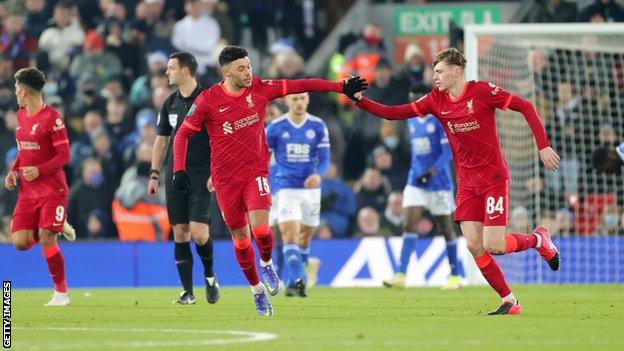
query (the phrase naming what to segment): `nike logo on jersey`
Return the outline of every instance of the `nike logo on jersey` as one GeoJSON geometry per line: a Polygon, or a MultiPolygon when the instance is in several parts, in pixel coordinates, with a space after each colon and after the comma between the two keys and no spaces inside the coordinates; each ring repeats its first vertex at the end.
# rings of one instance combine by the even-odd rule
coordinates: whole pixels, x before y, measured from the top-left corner
{"type": "Polygon", "coordinates": [[[260,192],[259,195],[261,196],[265,196],[269,194],[270,193],[264,193],[260,192]]]}
{"type": "Polygon", "coordinates": [[[219,108],[219,112],[223,112],[230,108],[229,106],[227,107],[219,108]]]}
{"type": "Polygon", "coordinates": [[[64,223],[59,223],[53,222],[53,224],[52,222],[53,226],[62,226],[63,224],[64,223]]]}
{"type": "Polygon", "coordinates": [[[445,115],[451,112],[452,111],[441,111],[441,114],[444,115],[445,115]]]}
{"type": "Polygon", "coordinates": [[[489,219],[492,220],[500,216],[501,215],[491,216],[490,214],[489,219]]]}

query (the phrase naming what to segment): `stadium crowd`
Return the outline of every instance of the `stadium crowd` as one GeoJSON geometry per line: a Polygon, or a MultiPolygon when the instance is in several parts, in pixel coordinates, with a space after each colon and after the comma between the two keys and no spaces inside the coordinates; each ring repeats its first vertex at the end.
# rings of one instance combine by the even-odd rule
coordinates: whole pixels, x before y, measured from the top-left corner
{"type": "MultiPolygon", "coordinates": [[[[198,0],[176,1],[154,0],[103,0],[97,1],[11,0],[0,2],[0,154],[4,156],[0,170],[5,175],[15,158],[16,105],[13,75],[17,69],[34,65],[46,73],[45,100],[65,117],[71,139],[71,163],[66,169],[71,187],[68,204],[68,221],[75,226],[79,239],[119,239],[118,228],[125,215],[144,215],[151,229],[145,234],[120,240],[168,240],[170,227],[162,217],[165,197],[148,197],[147,192],[152,146],[156,136],[156,123],[161,106],[172,91],[165,74],[169,53],[188,50],[199,62],[199,81],[205,88],[221,80],[215,57],[226,44],[245,44],[258,64],[253,73],[265,78],[303,78],[306,60],[353,1],[288,1],[198,0]],[[317,10],[325,11],[322,25],[317,10]]],[[[322,185],[322,224],[316,236],[321,239],[401,234],[403,230],[402,195],[411,156],[406,124],[373,118],[336,94],[311,94],[310,113],[325,119],[330,131],[332,163],[322,185]]],[[[556,104],[537,103],[555,149],[562,154],[562,173],[526,180],[526,190],[548,199],[541,222],[555,234],[579,233],[577,208],[588,201],[583,194],[607,193],[602,218],[584,234],[624,234],[624,185],[620,174],[616,179],[597,175],[591,167],[590,149],[580,151],[574,145],[615,145],[623,141],[624,81],[624,55],[612,59],[613,67],[595,72],[614,72],[606,77],[587,76],[583,82],[551,81],[547,86],[556,86],[556,104]],[[577,119],[590,119],[598,135],[587,136],[585,131],[573,128],[577,119]],[[579,84],[588,88],[580,92],[574,88],[579,84]],[[595,85],[608,80],[610,87],[595,85]],[[616,116],[603,111],[620,111],[616,116]],[[590,183],[597,188],[584,189],[590,183]]],[[[406,104],[411,86],[431,85],[432,71],[418,44],[408,44],[402,62],[395,63],[385,48],[387,39],[378,24],[368,23],[361,32],[344,34],[327,68],[328,79],[341,79],[349,73],[359,74],[371,82],[366,96],[388,105],[406,104]]],[[[624,10],[616,1],[598,0],[580,9],[575,1],[543,0],[533,2],[524,22],[624,21],[624,10]]],[[[17,194],[2,188],[0,195],[1,228],[5,241],[17,194]]],[[[510,223],[522,233],[533,227],[530,207],[518,206],[511,212],[510,223]]],[[[540,59],[545,80],[552,79],[548,73],[561,65],[550,56],[540,59]]],[[[267,123],[288,110],[282,101],[269,104],[267,123]]],[[[424,218],[419,225],[421,235],[435,232],[433,221],[424,218]]],[[[215,239],[230,238],[224,226],[210,234],[215,239]]],[[[601,57],[585,57],[602,63],[601,57]]],[[[584,55],[573,51],[566,56],[584,55]]]]}

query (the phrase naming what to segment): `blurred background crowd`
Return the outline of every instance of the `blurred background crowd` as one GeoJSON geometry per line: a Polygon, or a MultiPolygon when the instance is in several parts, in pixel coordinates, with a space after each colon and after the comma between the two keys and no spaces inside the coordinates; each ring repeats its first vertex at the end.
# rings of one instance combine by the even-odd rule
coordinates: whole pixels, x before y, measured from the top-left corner
{"type": "MultiPolygon", "coordinates": [[[[216,61],[220,49],[229,44],[243,45],[249,50],[255,74],[265,78],[304,78],[306,62],[356,0],[178,0],[8,0],[0,2],[0,154],[4,157],[0,170],[4,175],[15,159],[16,106],[13,73],[22,67],[35,66],[45,72],[48,80],[44,90],[45,101],[65,116],[71,143],[71,162],[66,169],[71,190],[68,205],[68,219],[76,228],[79,239],[120,239],[117,222],[138,204],[148,205],[149,217],[158,224],[147,236],[120,238],[124,240],[169,240],[169,226],[162,222],[164,197],[148,197],[146,191],[157,116],[164,101],[174,90],[169,86],[165,71],[169,55],[175,51],[189,51],[199,62],[198,81],[207,87],[221,80],[216,61]]],[[[330,129],[332,165],[322,184],[322,224],[316,236],[322,239],[402,234],[402,194],[410,161],[410,144],[405,123],[384,121],[370,116],[335,94],[312,94],[309,112],[324,119],[330,129]]],[[[335,80],[355,72],[371,81],[367,97],[390,105],[407,103],[411,86],[431,85],[432,72],[418,43],[409,43],[400,59],[390,56],[386,49],[387,33],[376,23],[363,21],[361,26],[341,35],[336,44],[337,49],[319,76],[335,80]]],[[[591,163],[586,152],[578,152],[572,145],[585,131],[575,129],[573,121],[587,112],[576,107],[582,99],[594,99],[589,105],[598,110],[601,102],[595,91],[579,91],[559,82],[557,90],[557,104],[540,110],[555,148],[561,153],[568,170],[560,178],[544,176],[527,183],[527,190],[547,193],[549,187],[560,188],[560,198],[548,202],[551,206],[539,221],[549,226],[554,234],[569,235],[576,232],[574,208],[579,202],[579,187],[587,183],[592,171],[578,165],[591,163]]],[[[617,1],[605,0],[579,2],[559,0],[526,1],[524,22],[593,22],[624,21],[624,10],[617,1]]],[[[595,143],[614,144],[621,142],[624,83],[624,57],[614,57],[613,86],[619,85],[619,95],[610,97],[609,104],[615,104],[619,115],[601,116],[596,122],[599,135],[595,143]]],[[[606,206],[603,217],[587,235],[624,234],[623,187],[620,174],[617,198],[606,206]]],[[[2,222],[3,241],[7,239],[16,193],[1,189],[0,194],[0,218],[2,222]]],[[[525,232],[534,225],[525,206],[518,206],[511,212],[510,221],[514,231],[525,232]]],[[[287,112],[284,102],[275,101],[267,108],[267,122],[287,112]]],[[[435,232],[433,222],[426,218],[419,226],[423,235],[435,232]]],[[[217,239],[230,237],[224,227],[210,233],[217,239]]],[[[556,66],[558,62],[545,58],[544,66],[556,66]]],[[[461,47],[455,30],[451,43],[461,47]]]]}

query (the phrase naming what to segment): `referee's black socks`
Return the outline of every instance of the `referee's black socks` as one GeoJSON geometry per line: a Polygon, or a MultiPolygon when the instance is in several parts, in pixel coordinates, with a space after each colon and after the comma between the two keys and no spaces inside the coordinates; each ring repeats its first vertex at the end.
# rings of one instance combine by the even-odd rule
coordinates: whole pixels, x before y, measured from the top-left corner
{"type": "Polygon", "coordinates": [[[203,264],[204,268],[204,273],[205,277],[214,277],[213,266],[213,242],[209,237],[207,241],[204,245],[196,245],[196,251],[200,258],[203,264]]]}
{"type": "Polygon", "coordinates": [[[176,265],[178,270],[181,282],[184,290],[192,294],[193,290],[192,275],[192,271],[193,261],[192,254],[190,246],[190,242],[178,243],[176,241],[175,246],[174,253],[176,265]]]}

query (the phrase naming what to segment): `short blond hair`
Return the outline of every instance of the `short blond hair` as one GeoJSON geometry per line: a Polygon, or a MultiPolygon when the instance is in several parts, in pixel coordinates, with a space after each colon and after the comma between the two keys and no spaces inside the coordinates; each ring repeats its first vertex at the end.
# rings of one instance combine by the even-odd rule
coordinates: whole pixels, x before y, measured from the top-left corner
{"type": "Polygon", "coordinates": [[[449,65],[455,65],[465,69],[466,63],[467,62],[463,53],[453,47],[446,49],[441,51],[436,54],[433,63],[434,68],[439,62],[444,62],[449,65]]]}

